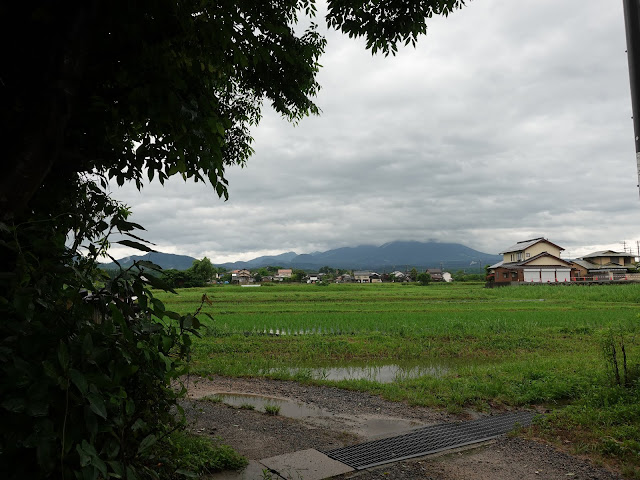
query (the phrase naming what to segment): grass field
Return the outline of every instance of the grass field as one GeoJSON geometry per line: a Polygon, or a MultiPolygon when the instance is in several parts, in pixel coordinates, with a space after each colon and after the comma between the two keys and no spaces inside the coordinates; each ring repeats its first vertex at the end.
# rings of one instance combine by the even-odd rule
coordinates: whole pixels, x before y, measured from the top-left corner
{"type": "MultiPolygon", "coordinates": [[[[343,380],[332,383],[342,387],[371,392],[396,400],[459,411],[467,407],[482,409],[540,405],[554,412],[530,432],[617,467],[629,478],[640,478],[640,353],[639,338],[640,285],[553,286],[542,285],[487,289],[478,284],[459,283],[423,286],[402,284],[346,285],[272,285],[255,288],[224,286],[179,290],[179,295],[157,294],[169,310],[184,313],[195,311],[204,292],[214,303],[202,309],[213,317],[199,316],[206,328],[202,338],[194,342],[193,368],[196,373],[238,376],[269,376],[309,382],[330,382],[312,377],[313,366],[345,366],[352,362],[430,364],[441,361],[454,366],[436,376],[402,378],[387,385],[366,380],[343,380]],[[621,338],[624,343],[629,377],[636,382],[626,387],[613,385],[611,349],[608,362],[603,352],[621,338]]],[[[619,342],[615,355],[622,371],[622,358],[619,342]]]]}

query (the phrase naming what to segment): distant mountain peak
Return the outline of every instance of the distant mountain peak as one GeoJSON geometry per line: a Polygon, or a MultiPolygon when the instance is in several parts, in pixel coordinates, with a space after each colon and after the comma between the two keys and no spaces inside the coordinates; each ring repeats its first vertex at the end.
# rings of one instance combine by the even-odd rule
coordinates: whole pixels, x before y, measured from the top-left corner
{"type": "Polygon", "coordinates": [[[323,266],[329,266],[335,268],[358,269],[375,269],[383,271],[390,268],[409,266],[419,268],[442,267],[453,270],[468,268],[471,265],[477,265],[477,269],[487,264],[493,264],[500,260],[500,256],[480,252],[460,244],[429,241],[421,242],[414,240],[403,240],[385,243],[379,246],[373,245],[361,245],[353,247],[342,247],[322,252],[316,252],[298,255],[288,258],[284,254],[276,256],[259,257],[250,261],[228,263],[221,265],[227,268],[257,268],[273,265],[273,259],[279,259],[288,263],[282,266],[311,270],[315,270],[323,266]]]}

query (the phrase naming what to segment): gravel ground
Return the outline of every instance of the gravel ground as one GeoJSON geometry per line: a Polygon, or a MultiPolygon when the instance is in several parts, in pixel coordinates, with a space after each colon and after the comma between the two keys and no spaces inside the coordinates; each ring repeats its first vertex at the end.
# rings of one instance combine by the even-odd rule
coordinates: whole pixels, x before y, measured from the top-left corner
{"type": "MultiPolygon", "coordinates": [[[[214,377],[210,379],[192,378],[189,383],[189,398],[184,405],[193,431],[200,434],[219,437],[249,459],[257,460],[312,447],[322,451],[397,433],[391,430],[479,417],[475,412],[466,412],[463,418],[430,409],[389,401],[363,393],[322,386],[301,385],[297,383],[256,378],[244,379],[214,377]],[[201,397],[223,392],[246,393],[285,399],[320,409],[325,414],[319,417],[291,418],[267,415],[257,410],[246,410],[204,400],[201,397]]],[[[392,464],[362,472],[356,472],[337,477],[341,479],[355,478],[359,480],[388,479],[436,479],[440,480],[467,479],[488,480],[527,479],[620,479],[619,475],[594,465],[584,459],[569,455],[547,445],[519,438],[505,437],[476,448],[392,464]]]]}

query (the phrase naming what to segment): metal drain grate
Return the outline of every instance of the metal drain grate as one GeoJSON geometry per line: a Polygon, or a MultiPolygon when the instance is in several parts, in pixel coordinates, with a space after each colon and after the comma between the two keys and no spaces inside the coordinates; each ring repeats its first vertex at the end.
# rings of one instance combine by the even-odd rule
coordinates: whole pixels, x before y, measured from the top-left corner
{"type": "Polygon", "coordinates": [[[518,412],[483,418],[467,422],[439,424],[420,428],[408,433],[397,436],[336,449],[324,452],[328,457],[341,462],[355,469],[360,470],[387,463],[399,461],[410,458],[427,455],[492,439],[513,430],[517,425],[528,426],[536,414],[532,412],[518,412]]]}

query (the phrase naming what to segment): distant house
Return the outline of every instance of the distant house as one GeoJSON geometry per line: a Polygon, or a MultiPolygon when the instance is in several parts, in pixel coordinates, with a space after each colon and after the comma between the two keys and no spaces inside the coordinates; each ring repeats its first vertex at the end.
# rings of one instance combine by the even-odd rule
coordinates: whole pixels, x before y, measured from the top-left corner
{"type": "Polygon", "coordinates": [[[370,275],[369,280],[370,278],[370,283],[382,283],[382,277],[381,275],[374,272],[370,275]]]}
{"type": "Polygon", "coordinates": [[[353,275],[354,277],[354,281],[358,283],[370,283],[370,275],[373,273],[369,271],[354,271],[353,275]]]}
{"type": "Polygon", "coordinates": [[[399,271],[395,271],[390,274],[392,277],[393,275],[393,281],[396,282],[402,282],[407,280],[407,275],[403,272],[399,271]]]}
{"type": "Polygon", "coordinates": [[[231,279],[232,283],[247,284],[252,283],[254,279],[251,275],[250,271],[245,269],[239,270],[233,270],[231,273],[231,279]]]}
{"type": "Polygon", "coordinates": [[[575,278],[580,279],[590,277],[591,280],[616,280],[625,277],[627,273],[630,269],[635,268],[635,258],[632,254],[617,252],[610,250],[598,251],[582,257],[573,261],[575,272],[576,270],[575,278]]]}
{"type": "Polygon", "coordinates": [[[354,280],[352,276],[348,274],[344,274],[339,276],[335,278],[336,283],[352,283],[354,280]]]}
{"type": "Polygon", "coordinates": [[[292,269],[278,269],[277,273],[273,278],[274,281],[283,281],[286,279],[290,279],[292,276],[292,269]]]}
{"type": "Polygon", "coordinates": [[[598,251],[582,257],[583,260],[586,260],[593,264],[600,266],[606,266],[630,268],[635,268],[635,256],[629,253],[622,253],[609,250],[605,251],[598,251]]]}
{"type": "Polygon", "coordinates": [[[306,279],[307,283],[316,283],[321,280],[321,275],[317,273],[311,273],[307,275],[306,279]]]}
{"type": "Polygon", "coordinates": [[[572,277],[572,263],[560,258],[560,253],[565,249],[541,237],[519,242],[507,248],[502,252],[503,260],[489,267],[490,271],[494,276],[495,284],[517,282],[541,283],[556,282],[570,282],[572,277]]]}
{"type": "Polygon", "coordinates": [[[439,282],[444,281],[442,269],[427,269],[426,271],[431,277],[432,281],[437,282],[439,282]]]}

